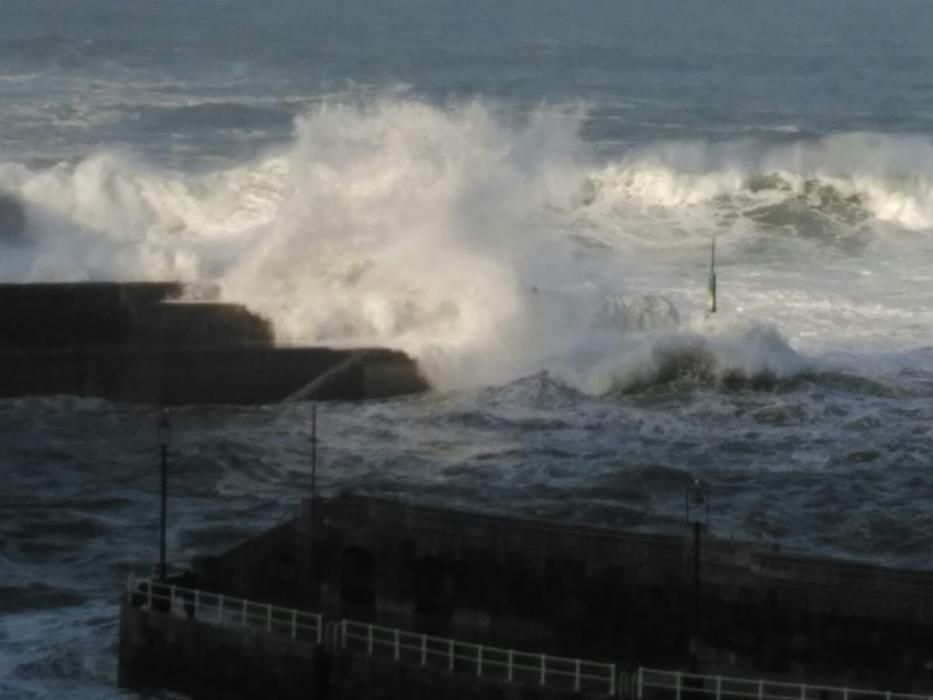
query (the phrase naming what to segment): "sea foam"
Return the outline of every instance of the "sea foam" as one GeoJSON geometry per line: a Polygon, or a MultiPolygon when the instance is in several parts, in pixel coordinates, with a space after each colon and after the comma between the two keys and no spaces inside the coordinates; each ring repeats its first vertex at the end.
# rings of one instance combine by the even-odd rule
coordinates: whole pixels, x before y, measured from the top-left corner
{"type": "MultiPolygon", "coordinates": [[[[581,388],[597,393],[644,382],[657,358],[698,335],[719,368],[740,362],[746,373],[774,372],[773,344],[762,346],[760,327],[776,320],[793,346],[809,332],[813,317],[803,306],[797,316],[764,301],[753,279],[734,279],[733,310],[751,315],[736,320],[728,343],[697,327],[704,292],[706,248],[713,235],[721,236],[726,263],[740,261],[748,241],[790,236],[801,261],[808,260],[813,246],[858,236],[883,237],[894,231],[926,236],[933,222],[933,145],[923,138],[848,134],[775,146],[749,140],[718,144],[673,142],[626,148],[612,158],[598,157],[579,135],[587,113],[578,106],[542,107],[520,118],[480,101],[439,106],[391,94],[382,98],[325,102],[296,119],[293,140],[250,161],[202,174],[159,168],[128,152],[105,148],[78,161],[35,170],[14,162],[0,166],[0,189],[23,200],[27,216],[26,244],[3,250],[0,273],[6,281],[109,279],[177,279],[218,289],[225,299],[242,302],[273,320],[280,340],[285,343],[380,344],[403,349],[417,356],[436,385],[453,387],[505,382],[543,370],[556,372],[581,388]]],[[[803,290],[808,299],[838,292],[816,281],[803,290]]],[[[830,336],[842,332],[831,322],[815,332],[830,336]]],[[[779,371],[795,371],[783,353],[779,371]]]]}

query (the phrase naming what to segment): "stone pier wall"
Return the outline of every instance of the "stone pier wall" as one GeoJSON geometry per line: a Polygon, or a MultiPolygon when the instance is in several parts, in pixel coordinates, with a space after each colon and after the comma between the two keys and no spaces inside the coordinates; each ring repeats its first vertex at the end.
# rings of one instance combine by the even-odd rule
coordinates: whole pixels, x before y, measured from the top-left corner
{"type": "Polygon", "coordinates": [[[247,597],[268,591],[269,571],[275,569],[276,602],[362,621],[509,648],[613,662],[622,667],[698,668],[712,673],[735,673],[907,691],[933,688],[933,573],[901,571],[826,559],[802,557],[723,540],[706,531],[701,534],[699,601],[695,590],[693,533],[673,534],[630,533],[421,507],[350,495],[327,502],[307,500],[291,534],[277,538],[275,546],[242,547],[215,560],[200,562],[200,582],[247,597]]]}
{"type": "Polygon", "coordinates": [[[478,698],[498,700],[565,700],[585,697],[578,693],[500,681],[467,673],[428,668],[319,645],[293,641],[253,631],[222,628],[162,612],[144,610],[125,600],[121,608],[121,633],[118,683],[120,687],[141,690],[168,689],[186,694],[198,700],[471,700],[478,698]]]}
{"type": "Polygon", "coordinates": [[[58,284],[0,285],[0,362],[5,370],[0,376],[0,398],[63,394],[158,405],[271,403],[296,398],[307,400],[331,399],[354,400],[416,393],[429,388],[415,362],[401,352],[384,349],[342,349],[275,346],[271,324],[240,305],[211,302],[179,302],[184,287],[171,283],[86,283],[58,284]]]}

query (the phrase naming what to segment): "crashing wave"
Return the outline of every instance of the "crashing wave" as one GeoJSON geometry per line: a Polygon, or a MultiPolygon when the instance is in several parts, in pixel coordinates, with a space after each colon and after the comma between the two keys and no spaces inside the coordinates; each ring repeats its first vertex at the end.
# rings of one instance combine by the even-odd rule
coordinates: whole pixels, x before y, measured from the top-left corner
{"type": "MultiPolygon", "coordinates": [[[[389,345],[417,355],[436,386],[470,386],[506,382],[543,370],[557,370],[595,393],[608,390],[600,374],[606,366],[653,366],[656,377],[710,373],[721,381],[734,373],[719,341],[684,324],[701,304],[705,277],[701,262],[711,233],[738,231],[756,241],[788,229],[805,241],[880,235],[884,224],[922,232],[933,226],[933,144],[920,138],[851,134],[774,146],[745,141],[728,144],[658,143],[600,162],[578,134],[584,117],[577,109],[541,108],[520,122],[510,121],[482,101],[442,107],[403,97],[390,96],[355,102],[325,102],[297,119],[293,141],[236,167],[199,174],[157,168],[130,153],[105,149],[77,162],[38,168],[0,163],[0,187],[25,204],[24,247],[1,241],[0,277],[7,281],[106,279],[172,279],[218,289],[222,298],[243,303],[272,319],[282,341],[389,345]],[[670,262],[644,253],[652,248],[678,252],[670,262]]],[[[767,309],[765,292],[751,289],[733,306],[767,309]]],[[[803,323],[814,315],[805,309],[783,322],[803,323]]],[[[767,291],[770,296],[800,304],[790,293],[767,291]]]]}

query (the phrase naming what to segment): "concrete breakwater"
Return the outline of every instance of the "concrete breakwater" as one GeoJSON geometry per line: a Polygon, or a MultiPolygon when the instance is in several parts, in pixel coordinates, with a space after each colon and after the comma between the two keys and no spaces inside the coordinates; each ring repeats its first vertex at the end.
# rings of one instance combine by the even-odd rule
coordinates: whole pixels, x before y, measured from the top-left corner
{"type": "MultiPolygon", "coordinates": [[[[720,539],[709,533],[646,534],[446,510],[346,495],[329,501],[305,499],[299,516],[218,557],[198,557],[191,574],[175,583],[195,587],[201,596],[239,597],[287,609],[311,611],[321,619],[386,628],[388,647],[409,635],[456,640],[471,647],[472,666],[424,670],[429,665],[391,653],[388,668],[372,660],[372,631],[365,661],[346,653],[323,629],[311,655],[318,677],[306,679],[282,668],[281,646],[240,629],[223,645],[252,650],[237,668],[278,677],[283,697],[375,698],[420,697],[460,697],[470,687],[474,697],[537,697],[543,691],[577,697],[587,689],[516,680],[497,691],[481,684],[482,648],[521,650],[560,659],[593,659],[626,674],[647,667],[736,674],[849,688],[872,687],[904,692],[933,687],[933,573],[891,569],[822,558],[805,557],[720,539]],[[385,695],[388,673],[398,695],[385,695]]],[[[195,617],[167,622],[133,595],[124,602],[120,679],[129,686],[161,684],[202,697],[194,679],[198,666],[223,663],[195,617]],[[198,644],[182,641],[194,634],[198,644]]],[[[613,688],[598,683],[590,694],[619,694],[625,689],[620,675],[613,688]]],[[[230,697],[252,698],[243,680],[233,684],[230,697]]],[[[268,625],[289,623],[270,612],[268,625]]]]}
{"type": "Polygon", "coordinates": [[[423,391],[428,387],[415,362],[400,352],[379,348],[336,349],[321,347],[276,347],[269,323],[242,306],[208,301],[180,301],[185,288],[175,283],[78,283],[56,284],[0,285],[0,361],[5,369],[0,375],[0,397],[65,394],[164,405],[208,403],[268,403],[291,399],[348,399],[375,398],[423,391]]]}

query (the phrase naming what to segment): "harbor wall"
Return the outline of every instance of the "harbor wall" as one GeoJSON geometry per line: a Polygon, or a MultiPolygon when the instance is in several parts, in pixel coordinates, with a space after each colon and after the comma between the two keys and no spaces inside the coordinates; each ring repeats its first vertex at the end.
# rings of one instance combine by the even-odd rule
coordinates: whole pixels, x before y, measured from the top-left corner
{"type": "MultiPolygon", "coordinates": [[[[0,363],[6,369],[0,376],[0,398],[34,395],[70,395],[96,397],[110,400],[170,406],[206,403],[227,404],[272,403],[287,400],[298,391],[326,373],[338,368],[359,352],[326,348],[279,348],[258,346],[206,347],[125,349],[124,348],[0,351],[0,363]]],[[[365,360],[332,374],[314,392],[303,395],[305,400],[359,400],[423,392],[428,386],[414,362],[403,353],[381,349],[366,350],[365,360]]]]}
{"type": "Polygon", "coordinates": [[[904,691],[933,687],[932,575],[786,553],[717,538],[707,530],[700,533],[699,566],[693,530],[670,534],[635,533],[421,507],[350,495],[327,502],[306,500],[300,518],[269,539],[216,558],[200,558],[196,567],[199,584],[245,597],[274,597],[275,602],[382,625],[504,647],[618,663],[621,668],[649,667],[690,668],[712,673],[744,673],[853,687],[874,686],[904,691]]]}
{"type": "Polygon", "coordinates": [[[526,684],[522,685],[491,678],[402,663],[328,645],[289,640],[249,629],[234,629],[207,624],[164,612],[143,609],[126,598],[121,605],[119,687],[155,691],[165,688],[189,695],[197,700],[408,700],[472,700],[479,697],[500,700],[565,700],[585,697],[580,693],[526,684]]]}
{"type": "Polygon", "coordinates": [[[269,403],[287,400],[355,400],[424,392],[428,387],[416,363],[403,353],[381,348],[282,347],[275,345],[271,325],[242,306],[208,301],[179,301],[185,289],[176,283],[82,283],[58,284],[0,285],[0,362],[6,371],[0,376],[0,398],[63,394],[160,405],[269,403]]]}
{"type": "Polygon", "coordinates": [[[200,700],[251,700],[261,698],[326,698],[328,682],[316,645],[245,631],[237,631],[182,619],[165,613],[143,610],[125,601],[121,608],[120,632],[119,687],[156,690],[166,688],[189,695],[200,700]]]}

